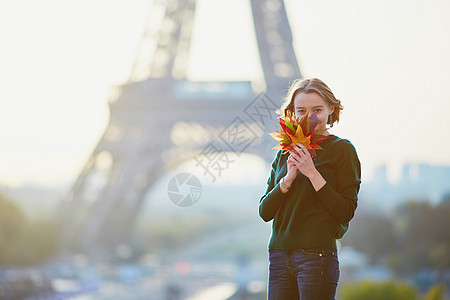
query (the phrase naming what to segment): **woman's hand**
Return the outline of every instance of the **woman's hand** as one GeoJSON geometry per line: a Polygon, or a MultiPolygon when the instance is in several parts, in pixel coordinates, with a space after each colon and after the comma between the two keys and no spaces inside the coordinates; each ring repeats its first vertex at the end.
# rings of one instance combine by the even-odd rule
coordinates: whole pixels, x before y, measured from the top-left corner
{"type": "MultiPolygon", "coordinates": [[[[289,187],[293,184],[292,183],[296,177],[299,172],[298,168],[297,168],[291,155],[290,155],[287,160],[287,173],[281,180],[283,183],[289,187]]],[[[288,191],[289,190],[285,188],[281,185],[280,184],[280,189],[282,192],[283,193],[287,193],[288,191]]]]}
{"type": "Polygon", "coordinates": [[[292,152],[290,150],[290,156],[288,160],[292,158],[292,161],[296,168],[304,175],[309,178],[314,187],[316,191],[325,185],[326,181],[317,170],[314,165],[312,158],[308,150],[303,144],[297,143],[297,145],[292,152]]]}
{"type": "Polygon", "coordinates": [[[303,145],[297,142],[297,146],[294,146],[294,150],[290,151],[290,159],[292,156],[293,163],[302,174],[309,178],[310,177],[317,171],[312,160],[312,158],[307,148],[303,145]]]}
{"type": "Polygon", "coordinates": [[[294,180],[299,172],[299,170],[295,164],[294,160],[291,153],[287,160],[287,173],[285,177],[285,183],[287,184],[291,184],[294,180]]]}

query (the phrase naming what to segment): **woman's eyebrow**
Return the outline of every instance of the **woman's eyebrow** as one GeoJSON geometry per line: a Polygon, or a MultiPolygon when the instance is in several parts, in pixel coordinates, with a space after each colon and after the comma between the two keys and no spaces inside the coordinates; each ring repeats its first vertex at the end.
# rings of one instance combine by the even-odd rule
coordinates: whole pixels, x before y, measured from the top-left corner
{"type": "MultiPolygon", "coordinates": [[[[319,106],[314,106],[313,109],[316,108],[322,108],[325,106],[321,105],[317,105],[319,106]]],[[[295,107],[295,109],[303,108],[305,107],[300,106],[299,107],[295,107]]]]}

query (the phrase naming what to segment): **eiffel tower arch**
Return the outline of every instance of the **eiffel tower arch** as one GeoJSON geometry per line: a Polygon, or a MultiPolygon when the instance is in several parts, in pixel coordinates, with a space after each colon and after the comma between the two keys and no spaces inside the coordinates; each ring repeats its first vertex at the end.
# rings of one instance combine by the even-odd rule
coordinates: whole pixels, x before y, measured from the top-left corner
{"type": "Polygon", "coordinates": [[[89,253],[98,249],[111,250],[119,245],[131,242],[134,222],[142,205],[147,190],[167,171],[185,160],[194,158],[203,149],[213,142],[222,151],[230,151],[230,145],[218,136],[236,123],[248,128],[250,132],[258,132],[258,141],[248,145],[242,152],[255,153],[270,163],[275,153],[272,149],[274,142],[265,132],[277,130],[274,110],[292,80],[301,77],[292,42],[292,36],[283,0],[250,0],[258,49],[265,82],[265,90],[263,94],[253,91],[251,81],[205,82],[191,82],[185,77],[196,5],[196,0],[154,0],[128,83],[116,88],[115,95],[109,100],[110,120],[107,128],[72,187],[60,213],[64,228],[65,246],[70,249],[89,253]]]}

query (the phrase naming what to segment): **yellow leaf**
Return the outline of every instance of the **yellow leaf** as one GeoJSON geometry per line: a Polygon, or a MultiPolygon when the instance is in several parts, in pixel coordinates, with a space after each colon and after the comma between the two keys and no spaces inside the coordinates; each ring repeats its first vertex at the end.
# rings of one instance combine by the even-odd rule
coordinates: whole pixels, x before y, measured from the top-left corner
{"type": "Polygon", "coordinates": [[[270,133],[266,133],[271,136],[278,142],[279,142],[285,139],[285,136],[279,132],[274,132],[270,133]]]}

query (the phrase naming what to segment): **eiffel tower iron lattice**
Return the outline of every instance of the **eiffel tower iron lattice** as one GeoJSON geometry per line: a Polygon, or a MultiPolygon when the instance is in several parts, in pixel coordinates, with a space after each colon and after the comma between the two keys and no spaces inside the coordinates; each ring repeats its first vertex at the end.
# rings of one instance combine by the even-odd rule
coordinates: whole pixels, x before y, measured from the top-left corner
{"type": "MultiPolygon", "coordinates": [[[[185,75],[196,5],[196,0],[154,0],[138,52],[127,83],[117,88],[117,94],[109,101],[110,111],[110,120],[106,130],[75,182],[60,212],[64,230],[65,248],[88,253],[99,250],[111,250],[120,245],[132,242],[133,226],[148,189],[169,169],[187,159],[191,159],[229,125],[232,120],[242,121],[238,116],[245,112],[252,120],[248,126],[258,125],[261,133],[275,130],[276,121],[273,107],[267,105],[273,98],[277,104],[291,80],[301,77],[292,42],[292,36],[283,0],[250,0],[257,42],[265,83],[265,93],[258,95],[252,88],[252,83],[248,81],[214,82],[189,82],[185,75]],[[189,133],[203,131],[201,136],[193,133],[189,140],[189,133]],[[270,117],[269,122],[264,122],[263,117],[270,117]],[[256,100],[260,100],[263,105],[256,105],[256,100]]],[[[259,141],[246,148],[243,152],[255,153],[270,162],[274,157],[273,143],[268,135],[261,134],[259,141]]],[[[231,151],[226,143],[218,143],[223,151],[231,151]]]]}

